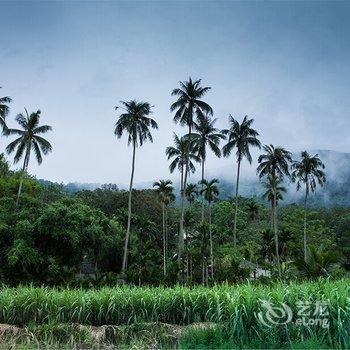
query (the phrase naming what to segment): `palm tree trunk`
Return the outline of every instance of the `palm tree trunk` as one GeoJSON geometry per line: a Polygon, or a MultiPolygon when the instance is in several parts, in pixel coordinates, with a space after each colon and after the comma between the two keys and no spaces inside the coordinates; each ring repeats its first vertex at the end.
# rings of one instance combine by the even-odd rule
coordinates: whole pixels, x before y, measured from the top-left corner
{"type": "Polygon", "coordinates": [[[168,208],[166,205],[165,210],[165,228],[166,248],[165,247],[166,251],[166,261],[168,257],[168,208]]]}
{"type": "MultiPolygon", "coordinates": [[[[204,197],[202,194],[202,198],[201,215],[201,221],[203,224],[204,220],[204,214],[205,208],[204,197]]],[[[201,189],[203,192],[203,188],[204,184],[203,186],[204,176],[204,158],[202,158],[202,166],[201,183],[201,189]]]]}
{"type": "Polygon", "coordinates": [[[304,230],[303,234],[304,246],[304,259],[306,263],[307,255],[307,238],[306,234],[307,222],[307,195],[308,195],[306,190],[304,202],[304,230]]]}
{"type": "Polygon", "coordinates": [[[165,205],[163,201],[162,203],[162,215],[163,233],[163,269],[164,277],[166,274],[166,240],[165,223],[165,205]]]}
{"type": "Polygon", "coordinates": [[[182,167],[181,174],[181,211],[180,218],[179,237],[178,257],[178,261],[180,272],[181,275],[181,262],[184,245],[184,230],[183,226],[184,216],[184,177],[183,169],[182,167]]]}
{"type": "Polygon", "coordinates": [[[213,278],[214,272],[214,267],[213,250],[213,242],[212,238],[211,221],[211,203],[209,203],[209,232],[210,246],[210,250],[211,268],[211,278],[213,278]]]}
{"type": "Polygon", "coordinates": [[[239,186],[240,170],[240,166],[241,162],[239,159],[238,162],[237,174],[236,185],[235,202],[235,206],[234,225],[233,239],[234,247],[234,252],[236,252],[237,238],[236,232],[237,230],[237,224],[238,206],[238,190],[239,186]]]}
{"type": "Polygon", "coordinates": [[[276,190],[275,188],[274,195],[274,229],[275,247],[276,259],[279,277],[281,278],[281,271],[280,265],[279,248],[278,238],[277,221],[277,203],[276,194],[276,190]]]}
{"type": "Polygon", "coordinates": [[[24,176],[27,170],[28,164],[29,164],[30,152],[30,148],[31,147],[27,148],[26,152],[22,169],[22,174],[21,174],[19,186],[16,201],[16,206],[18,206],[21,193],[23,185],[24,176]]]}
{"type": "Polygon", "coordinates": [[[125,271],[127,267],[128,247],[130,233],[131,215],[131,207],[132,201],[131,203],[132,197],[132,190],[134,175],[135,162],[136,144],[134,140],[133,145],[132,165],[130,183],[129,188],[128,209],[128,213],[127,230],[125,239],[124,250],[123,260],[122,267],[122,273],[124,279],[124,277],[125,271]]]}

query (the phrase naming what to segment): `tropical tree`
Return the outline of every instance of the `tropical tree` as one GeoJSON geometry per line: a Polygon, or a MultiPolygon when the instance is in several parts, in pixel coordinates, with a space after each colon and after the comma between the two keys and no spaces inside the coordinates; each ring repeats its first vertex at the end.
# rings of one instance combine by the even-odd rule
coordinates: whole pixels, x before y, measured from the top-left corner
{"type": "MultiPolygon", "coordinates": [[[[12,100],[10,97],[6,96],[4,97],[0,97],[0,128],[1,126],[4,130],[6,127],[6,118],[9,112],[9,109],[8,104],[12,102],[12,100]]],[[[1,90],[1,86],[0,88],[1,90]]]]}
{"type": "Polygon", "coordinates": [[[122,274],[124,275],[127,265],[128,249],[128,245],[130,233],[131,215],[132,207],[131,209],[132,191],[133,181],[134,177],[136,148],[142,146],[147,140],[153,143],[153,138],[150,129],[158,129],[158,125],[155,120],[149,117],[152,113],[152,106],[147,102],[133,100],[129,101],[121,101],[121,106],[115,106],[115,111],[120,108],[125,111],[119,116],[115,126],[114,134],[119,138],[121,138],[124,132],[128,134],[128,145],[132,144],[132,161],[128,203],[128,214],[127,229],[125,238],[123,259],[122,268],[122,274]]]}
{"type": "Polygon", "coordinates": [[[219,194],[218,183],[220,182],[216,179],[212,179],[211,181],[204,180],[200,182],[203,187],[201,193],[206,201],[208,202],[209,210],[209,234],[210,248],[211,270],[211,276],[213,279],[214,271],[214,267],[213,248],[213,243],[211,225],[211,205],[212,203],[216,198],[219,194]]]}
{"type": "MultiPolygon", "coordinates": [[[[186,143],[187,149],[187,153],[193,152],[191,138],[195,115],[200,116],[204,114],[212,115],[213,111],[210,105],[200,99],[212,88],[208,87],[201,87],[201,79],[193,81],[190,76],[188,81],[180,82],[179,81],[180,87],[175,89],[171,92],[172,96],[177,96],[177,100],[171,105],[170,110],[175,113],[174,118],[174,122],[188,127],[188,136],[189,142],[186,143]]],[[[186,189],[187,180],[190,170],[186,163],[184,173],[183,188],[186,189]]],[[[184,207],[182,207],[180,219],[180,232],[183,228],[183,223],[184,207]]]]}
{"type": "Polygon", "coordinates": [[[265,187],[265,191],[262,195],[262,198],[268,201],[271,205],[271,229],[273,232],[274,224],[274,206],[278,207],[278,202],[283,199],[283,193],[286,193],[287,191],[286,187],[283,186],[283,184],[282,180],[278,177],[270,175],[267,176],[267,181],[262,182],[264,189],[265,187]],[[276,197],[276,201],[275,203],[275,199],[276,197]]]}
{"type": "Polygon", "coordinates": [[[201,87],[201,79],[193,81],[190,76],[188,81],[180,82],[180,88],[177,88],[172,91],[172,96],[178,96],[177,100],[171,105],[170,109],[172,112],[176,110],[174,118],[175,123],[180,123],[180,125],[188,127],[190,136],[193,126],[195,113],[198,116],[206,113],[212,116],[213,111],[209,104],[208,104],[200,99],[212,88],[208,87],[201,87]]]}
{"type": "Polygon", "coordinates": [[[247,210],[249,219],[252,221],[254,221],[257,216],[259,212],[259,206],[254,199],[253,199],[248,202],[246,210],[247,210]]]}
{"type": "Polygon", "coordinates": [[[307,200],[310,192],[315,192],[317,185],[323,186],[326,180],[326,176],[323,170],[325,167],[318,155],[311,156],[306,150],[301,153],[301,157],[300,161],[294,161],[291,166],[292,170],[291,178],[292,177],[292,182],[296,182],[297,191],[299,191],[303,185],[305,186],[304,209],[304,226],[303,235],[304,259],[306,262],[307,256],[307,219],[306,215],[307,211],[307,200]]]}
{"type": "Polygon", "coordinates": [[[336,265],[339,261],[339,254],[335,251],[330,250],[326,251],[323,247],[308,246],[306,249],[306,256],[304,259],[300,258],[295,260],[294,263],[298,270],[301,276],[310,278],[329,277],[332,270],[336,265]]]}
{"type": "Polygon", "coordinates": [[[258,139],[259,133],[251,127],[255,119],[248,119],[248,116],[245,116],[241,124],[230,115],[229,118],[230,129],[225,129],[221,132],[227,136],[227,142],[223,149],[223,155],[226,157],[230,156],[233,149],[236,149],[237,167],[236,187],[235,196],[235,211],[234,226],[233,235],[234,251],[236,251],[237,239],[237,225],[238,203],[238,196],[241,162],[245,157],[251,165],[252,159],[250,151],[250,147],[258,147],[260,150],[261,144],[258,139]]]}
{"type": "Polygon", "coordinates": [[[184,229],[183,225],[184,219],[184,204],[185,198],[186,178],[185,173],[187,168],[192,174],[195,170],[194,162],[198,162],[199,158],[196,154],[192,151],[189,139],[185,137],[180,138],[174,133],[174,146],[170,146],[166,148],[166,153],[168,160],[172,159],[172,160],[169,166],[170,171],[172,174],[177,167],[181,175],[180,185],[181,203],[180,225],[179,234],[178,259],[179,266],[181,266],[181,262],[184,245],[184,229]]]}
{"type": "Polygon", "coordinates": [[[185,191],[185,195],[188,202],[191,204],[195,201],[196,197],[198,194],[198,192],[196,184],[190,183],[188,184],[187,185],[185,191]]]}
{"type": "MultiPolygon", "coordinates": [[[[194,150],[197,153],[201,160],[201,181],[205,180],[205,162],[207,154],[207,145],[217,157],[221,157],[221,152],[219,146],[221,139],[225,139],[225,136],[214,126],[217,120],[217,119],[211,120],[208,114],[199,113],[197,118],[197,122],[194,123],[194,128],[195,132],[191,136],[193,144],[194,150]]],[[[202,198],[202,222],[204,219],[204,198],[202,198]]]]}
{"type": "Polygon", "coordinates": [[[18,205],[20,196],[22,190],[24,174],[28,171],[27,170],[30,158],[31,152],[33,150],[39,165],[42,163],[42,154],[45,155],[52,151],[52,145],[44,138],[41,135],[53,129],[48,125],[39,125],[41,113],[41,111],[34,112],[29,115],[27,109],[25,109],[25,114],[17,114],[16,119],[17,123],[20,125],[21,129],[6,129],[6,135],[17,135],[19,136],[6,147],[6,152],[11,155],[15,150],[14,163],[18,163],[24,154],[24,159],[16,201],[16,205],[18,205]]]}
{"type": "Polygon", "coordinates": [[[162,205],[162,217],[163,239],[163,269],[164,277],[166,274],[166,258],[167,254],[166,231],[166,207],[169,200],[169,196],[171,196],[173,192],[172,180],[160,180],[158,181],[153,183],[153,187],[155,188],[158,195],[161,203],[162,205]]]}
{"type": "MultiPolygon", "coordinates": [[[[291,153],[283,148],[281,147],[275,147],[272,145],[265,145],[263,148],[265,153],[259,156],[258,160],[259,166],[258,164],[257,171],[261,179],[266,176],[270,176],[275,182],[279,181],[276,179],[282,180],[284,175],[289,176],[289,163],[292,162],[291,153]]],[[[277,192],[276,185],[273,194],[273,222],[275,245],[277,266],[280,278],[281,276],[281,271],[279,253],[278,233],[277,226],[277,192]]]]}

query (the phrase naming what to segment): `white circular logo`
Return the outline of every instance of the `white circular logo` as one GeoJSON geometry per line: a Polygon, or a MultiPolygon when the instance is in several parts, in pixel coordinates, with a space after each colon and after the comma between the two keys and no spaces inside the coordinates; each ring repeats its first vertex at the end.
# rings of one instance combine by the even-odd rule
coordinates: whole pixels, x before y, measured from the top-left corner
{"type": "Polygon", "coordinates": [[[292,311],[290,307],[284,303],[280,303],[280,306],[275,305],[269,301],[265,300],[261,300],[261,305],[265,310],[258,312],[258,318],[261,323],[270,328],[275,325],[280,324],[285,324],[289,323],[292,319],[293,315],[292,311]]]}

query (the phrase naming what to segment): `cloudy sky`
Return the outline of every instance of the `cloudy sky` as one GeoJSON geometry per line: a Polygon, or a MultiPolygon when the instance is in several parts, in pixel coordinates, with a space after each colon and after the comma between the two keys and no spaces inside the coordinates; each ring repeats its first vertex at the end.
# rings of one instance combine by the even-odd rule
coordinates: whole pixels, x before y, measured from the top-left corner
{"type": "MultiPolygon", "coordinates": [[[[227,118],[230,113],[241,120],[246,114],[255,119],[255,126],[260,133],[262,142],[280,145],[294,151],[305,149],[330,149],[345,152],[350,151],[350,97],[350,2],[149,2],[0,2],[1,22],[0,77],[1,95],[10,95],[13,99],[8,124],[14,125],[14,116],[26,107],[31,111],[42,109],[42,123],[52,124],[54,131],[46,137],[52,142],[54,149],[39,168],[33,160],[29,171],[38,177],[56,181],[105,182],[126,183],[130,172],[131,149],[126,146],[126,137],[118,141],[112,134],[117,115],[113,108],[120,100],[139,99],[151,102],[154,106],[154,117],[161,127],[154,135],[155,143],[146,145],[137,152],[136,182],[148,181],[169,176],[164,150],[172,141],[172,132],[181,133],[185,131],[174,125],[169,107],[174,99],[169,92],[190,75],[194,78],[201,78],[204,85],[213,87],[205,100],[212,105],[220,128],[226,127],[227,118]]],[[[209,157],[208,168],[219,169],[233,165],[234,159],[220,160],[209,157]]],[[[1,150],[9,140],[1,139],[0,144],[1,150]]]]}

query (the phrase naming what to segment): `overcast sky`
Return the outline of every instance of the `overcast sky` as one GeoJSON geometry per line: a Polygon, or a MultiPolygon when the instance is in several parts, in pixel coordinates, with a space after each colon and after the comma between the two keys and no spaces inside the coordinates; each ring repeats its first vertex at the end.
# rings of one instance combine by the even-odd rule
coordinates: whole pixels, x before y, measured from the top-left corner
{"type": "MultiPolygon", "coordinates": [[[[37,177],[55,181],[105,182],[126,183],[130,175],[131,149],[127,147],[126,137],[116,140],[113,131],[117,115],[113,108],[120,100],[139,99],[151,102],[154,106],[154,117],[159,124],[159,131],[154,132],[154,143],[146,145],[137,151],[136,182],[148,181],[168,177],[168,163],[165,156],[165,147],[171,144],[173,130],[180,134],[185,131],[174,125],[169,108],[174,99],[170,94],[180,80],[185,80],[190,76],[202,79],[203,85],[213,87],[205,99],[213,107],[218,127],[225,128],[229,113],[240,119],[247,115],[254,119],[263,143],[272,143],[296,151],[304,149],[331,149],[348,153],[350,147],[350,96],[350,2],[163,2],[12,2],[0,2],[1,21],[0,76],[0,95],[10,95],[13,99],[8,123],[14,127],[14,116],[26,107],[31,111],[42,109],[42,123],[53,125],[54,131],[46,136],[53,143],[53,152],[45,158],[41,166],[37,166],[33,157],[29,169],[37,177]]],[[[220,160],[209,157],[208,168],[215,169],[233,164],[234,159],[220,160]]],[[[1,139],[0,144],[1,150],[9,140],[1,139]]]]}

